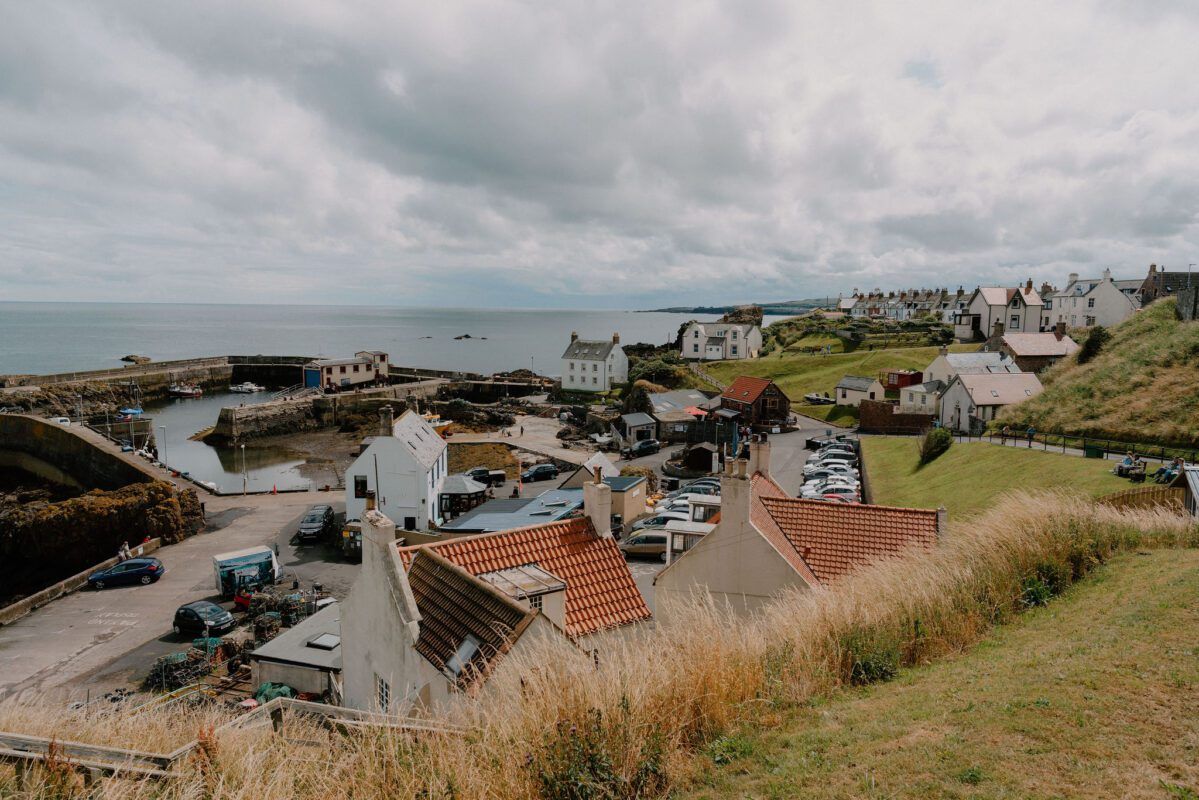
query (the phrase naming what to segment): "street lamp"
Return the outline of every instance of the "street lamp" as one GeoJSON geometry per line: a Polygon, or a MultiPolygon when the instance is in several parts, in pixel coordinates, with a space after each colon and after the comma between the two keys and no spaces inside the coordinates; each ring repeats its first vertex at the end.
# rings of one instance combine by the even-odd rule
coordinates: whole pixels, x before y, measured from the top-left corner
{"type": "Polygon", "coordinates": [[[167,467],[166,450],[166,431],[167,427],[166,425],[158,426],[162,432],[161,453],[161,462],[167,467]]]}
{"type": "Polygon", "coordinates": [[[246,466],[245,445],[244,443],[240,445],[241,451],[243,470],[243,496],[247,494],[248,482],[248,474],[246,466]]]}

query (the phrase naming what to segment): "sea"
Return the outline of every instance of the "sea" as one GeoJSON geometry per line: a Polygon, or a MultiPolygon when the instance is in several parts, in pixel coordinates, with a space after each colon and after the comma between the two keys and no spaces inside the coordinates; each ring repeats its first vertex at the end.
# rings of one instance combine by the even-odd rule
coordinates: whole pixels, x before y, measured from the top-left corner
{"type": "MultiPolygon", "coordinates": [[[[661,344],[673,340],[682,323],[705,315],[603,310],[486,309],[252,305],[40,303],[0,302],[0,374],[47,374],[118,367],[126,354],[146,355],[156,361],[219,355],[297,355],[317,357],[344,357],[365,349],[385,350],[394,365],[484,373],[529,368],[543,375],[559,376],[561,356],[572,331],[588,339],[606,339],[619,332],[622,342],[661,344]]],[[[214,423],[222,406],[265,401],[270,395],[239,395],[209,390],[203,398],[166,400],[144,406],[152,420],[160,453],[172,467],[227,491],[305,488],[310,482],[300,474],[297,454],[281,448],[216,448],[189,437],[214,423]]],[[[784,317],[766,317],[765,324],[784,317]]]]}
{"type": "Polygon", "coordinates": [[[392,364],[483,373],[529,368],[541,374],[559,376],[561,355],[573,330],[586,339],[606,339],[619,332],[622,343],[662,344],[673,339],[680,325],[698,315],[610,310],[406,308],[294,305],[125,304],[0,302],[0,374],[47,374],[121,366],[120,358],[128,354],[147,355],[155,361],[218,355],[297,355],[319,357],[347,357],[360,350],[375,349],[388,352],[392,364]]]}

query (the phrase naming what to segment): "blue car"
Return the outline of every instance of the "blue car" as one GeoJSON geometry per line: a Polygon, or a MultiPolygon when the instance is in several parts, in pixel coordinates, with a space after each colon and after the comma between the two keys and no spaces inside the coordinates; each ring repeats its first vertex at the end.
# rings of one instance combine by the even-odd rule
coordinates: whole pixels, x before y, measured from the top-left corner
{"type": "Polygon", "coordinates": [[[106,569],[95,572],[88,577],[88,585],[97,590],[110,586],[136,584],[147,585],[157,581],[166,570],[163,564],[158,558],[140,557],[126,560],[106,569]]]}

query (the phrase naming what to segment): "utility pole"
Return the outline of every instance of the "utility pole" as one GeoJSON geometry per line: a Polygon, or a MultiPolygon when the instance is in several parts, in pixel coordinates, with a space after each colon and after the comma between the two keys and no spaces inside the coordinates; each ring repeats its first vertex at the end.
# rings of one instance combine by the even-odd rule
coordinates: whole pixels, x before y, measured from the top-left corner
{"type": "Polygon", "coordinates": [[[159,427],[162,432],[162,439],[160,451],[161,453],[161,461],[165,466],[169,465],[166,459],[166,432],[167,426],[163,425],[159,427]]]}

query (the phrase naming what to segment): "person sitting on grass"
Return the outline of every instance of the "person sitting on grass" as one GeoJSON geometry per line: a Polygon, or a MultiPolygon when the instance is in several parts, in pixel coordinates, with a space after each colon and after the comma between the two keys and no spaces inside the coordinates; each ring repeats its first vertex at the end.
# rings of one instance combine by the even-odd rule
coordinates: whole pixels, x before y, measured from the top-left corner
{"type": "Polygon", "coordinates": [[[1134,461],[1133,465],[1128,472],[1128,476],[1132,482],[1137,483],[1144,482],[1146,477],[1146,467],[1145,462],[1138,457],[1134,461]]]}
{"type": "Polygon", "coordinates": [[[1127,477],[1129,471],[1132,467],[1136,459],[1135,453],[1132,451],[1128,451],[1124,459],[1118,463],[1114,470],[1115,474],[1120,477],[1127,477]]]}

